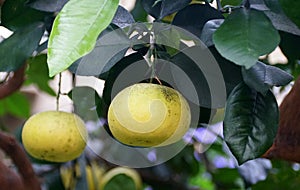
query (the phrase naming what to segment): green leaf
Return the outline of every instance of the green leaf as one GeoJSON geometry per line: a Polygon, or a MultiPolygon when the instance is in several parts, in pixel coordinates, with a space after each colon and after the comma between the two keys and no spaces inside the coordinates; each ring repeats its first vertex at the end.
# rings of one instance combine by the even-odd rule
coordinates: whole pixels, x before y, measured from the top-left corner
{"type": "Polygon", "coordinates": [[[257,62],[254,66],[249,69],[242,68],[242,73],[244,82],[250,87],[263,94],[266,94],[269,89],[274,86],[282,86],[286,85],[293,80],[293,77],[288,73],[274,66],[268,65],[265,64],[261,62],[257,62]]]}
{"type": "Polygon", "coordinates": [[[242,0],[222,0],[221,2],[222,6],[230,5],[233,6],[237,6],[241,4],[242,2],[242,0]]]}
{"type": "Polygon", "coordinates": [[[137,190],[136,186],[132,178],[124,174],[120,174],[115,176],[109,181],[108,181],[104,188],[104,190],[120,190],[118,189],[127,190],[137,190]]]}
{"type": "Polygon", "coordinates": [[[56,95],[52,88],[48,85],[49,81],[53,79],[48,76],[47,57],[47,55],[45,54],[41,54],[41,55],[31,58],[28,61],[28,68],[26,72],[27,77],[26,82],[28,84],[35,84],[41,90],[53,96],[55,96],[56,95]]]}
{"type": "MultiPolygon", "coordinates": [[[[116,94],[116,93],[120,91],[126,87],[129,86],[135,82],[136,84],[135,77],[135,76],[142,75],[147,71],[148,67],[146,61],[142,55],[138,53],[134,53],[124,57],[109,70],[107,78],[105,81],[105,84],[102,97],[105,104],[109,105],[110,104],[112,99],[116,94]],[[118,80],[119,76],[122,72],[126,71],[126,68],[135,63],[140,63],[139,65],[146,70],[143,74],[142,72],[132,74],[133,77],[129,78],[126,80],[122,80],[122,85],[118,80]],[[117,89],[113,89],[113,88],[115,84],[119,85],[116,85],[117,89]]],[[[134,71],[140,71],[138,68],[134,71]]]]}
{"type": "Polygon", "coordinates": [[[22,118],[26,118],[29,117],[30,113],[30,105],[27,99],[23,94],[19,93],[15,93],[9,96],[4,99],[0,100],[0,115],[9,114],[13,115],[14,116],[22,118]]]}
{"type": "Polygon", "coordinates": [[[277,30],[275,29],[270,21],[263,12],[252,9],[241,8],[237,9],[225,19],[224,23],[217,29],[213,36],[213,40],[217,49],[222,56],[238,65],[245,66],[247,69],[256,64],[257,60],[259,56],[267,54],[273,51],[279,43],[280,37],[277,30]]]}
{"type": "Polygon", "coordinates": [[[168,52],[172,55],[176,54],[178,51],[176,50],[180,49],[180,38],[181,40],[180,32],[172,27],[171,28],[169,24],[161,24],[163,23],[155,24],[154,22],[153,27],[153,29],[155,34],[155,38],[156,42],[154,42],[158,45],[166,45],[167,50],[169,50],[168,52]],[[174,49],[169,48],[167,47],[171,47],[174,49]],[[171,39],[173,40],[170,40],[171,39]]]}
{"type": "Polygon", "coordinates": [[[127,51],[131,44],[131,43],[127,35],[123,31],[123,30],[114,26],[109,26],[103,31],[99,37],[93,50],[89,53],[81,58],[77,63],[77,65],[72,65],[72,70],[76,75],[91,76],[97,76],[106,72],[115,64],[121,59],[122,59],[127,51]]]}
{"type": "Polygon", "coordinates": [[[276,135],[278,126],[279,114],[277,103],[275,97],[269,90],[265,96],[253,90],[243,83],[240,83],[232,92],[228,98],[225,112],[224,125],[224,138],[228,146],[240,164],[252,159],[259,157],[271,146],[276,135]]]}
{"type": "MultiPolygon", "coordinates": [[[[251,187],[251,189],[255,190],[268,189],[276,190],[289,189],[289,190],[296,189],[300,186],[300,182],[299,180],[300,174],[299,170],[293,168],[292,164],[289,162],[281,160],[275,160],[271,162],[273,167],[269,173],[268,177],[264,180],[259,182],[251,187]]],[[[297,167],[297,164],[293,165],[295,166],[296,165],[297,167]]]]}
{"type": "Polygon", "coordinates": [[[142,5],[142,0],[136,0],[134,8],[131,12],[131,13],[133,16],[135,20],[142,22],[148,22],[147,17],[148,14],[147,13],[144,9],[142,5]]]}
{"type": "Polygon", "coordinates": [[[299,60],[300,58],[299,46],[300,42],[300,36],[295,35],[285,32],[280,32],[281,40],[280,45],[279,45],[281,50],[288,59],[290,61],[299,60]]]}
{"type": "Polygon", "coordinates": [[[92,50],[96,42],[98,36],[111,22],[117,9],[119,1],[117,0],[70,0],[62,9],[55,19],[49,39],[48,48],[48,59],[49,75],[53,76],[65,70],[75,61],[92,50]]]}
{"type": "Polygon", "coordinates": [[[218,169],[212,173],[213,181],[219,185],[221,187],[225,189],[242,189],[243,185],[244,185],[240,175],[239,174],[237,169],[225,168],[222,168],[218,169]]]}
{"type": "Polygon", "coordinates": [[[102,100],[95,89],[85,86],[81,86],[79,87],[75,87],[68,93],[69,97],[73,100],[75,110],[73,111],[78,115],[85,121],[92,120],[96,121],[99,117],[98,113],[96,109],[97,106],[102,106],[102,100]]]}
{"type": "MultiPolygon", "coordinates": [[[[282,8],[283,8],[280,4],[278,0],[264,0],[264,2],[262,2],[262,8],[264,5],[265,9],[263,9],[264,12],[269,18],[276,29],[282,31],[294,34],[295,35],[300,35],[300,30],[294,22],[293,22],[287,17],[282,8]]],[[[296,7],[294,7],[289,10],[291,10],[296,7]]],[[[259,0],[261,1],[263,0],[259,0]]]]}
{"type": "Polygon", "coordinates": [[[226,87],[226,91],[227,97],[235,87],[236,86],[243,80],[241,70],[242,67],[238,65],[237,65],[221,56],[217,50],[216,50],[215,46],[210,46],[212,47],[209,47],[210,52],[212,53],[218,64],[222,72],[224,79],[226,87]]]}
{"type": "Polygon", "coordinates": [[[69,1],[67,0],[28,0],[26,4],[32,8],[42,11],[49,12],[57,12],[61,10],[64,5],[69,1]]]}
{"type": "Polygon", "coordinates": [[[300,27],[300,10],[299,12],[300,6],[300,1],[294,0],[279,0],[279,2],[283,10],[288,17],[299,27],[300,27]]]}
{"type": "Polygon", "coordinates": [[[172,22],[172,24],[180,27],[190,32],[195,35],[195,36],[200,37],[203,28],[206,22],[213,19],[222,19],[224,18],[220,11],[212,7],[208,4],[191,4],[177,12],[172,22]]]}
{"type": "Polygon", "coordinates": [[[31,8],[25,5],[26,1],[27,0],[6,0],[1,9],[1,25],[2,25],[10,29],[15,31],[19,29],[32,23],[40,21],[40,22],[44,21],[44,17],[50,14],[48,13],[42,12],[31,8]]]}
{"type": "Polygon", "coordinates": [[[157,19],[160,20],[164,17],[180,10],[188,5],[191,1],[192,0],[158,0],[160,1],[154,0],[142,0],[142,3],[143,7],[145,10],[147,12],[152,16],[157,19]]]}
{"type": "Polygon", "coordinates": [[[127,27],[128,26],[135,22],[134,18],[133,17],[129,11],[128,13],[128,10],[123,7],[119,5],[112,21],[112,23],[116,25],[121,28],[127,27]]]}
{"type": "Polygon", "coordinates": [[[204,26],[202,32],[200,36],[201,41],[208,47],[212,46],[214,45],[213,40],[213,35],[214,33],[220,26],[224,21],[224,19],[213,19],[208,21],[207,21],[204,26]]]}
{"type": "Polygon", "coordinates": [[[37,48],[41,38],[44,32],[44,25],[41,23],[35,23],[16,31],[15,33],[1,43],[0,44],[0,71],[11,72],[9,71],[14,71],[21,67],[25,62],[27,58],[31,56],[35,49],[37,48]]]}

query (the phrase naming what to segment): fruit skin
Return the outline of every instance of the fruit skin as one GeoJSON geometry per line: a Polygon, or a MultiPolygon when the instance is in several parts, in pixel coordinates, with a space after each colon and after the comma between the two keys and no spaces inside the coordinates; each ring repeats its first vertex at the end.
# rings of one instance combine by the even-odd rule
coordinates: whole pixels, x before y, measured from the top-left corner
{"type": "Polygon", "coordinates": [[[52,162],[66,162],[74,159],[78,157],[83,151],[86,145],[87,140],[88,136],[84,123],[76,114],[59,111],[44,111],[36,114],[30,117],[26,122],[23,127],[22,134],[22,139],[25,150],[32,156],[35,158],[52,162]]]}
{"type": "MultiPolygon", "coordinates": [[[[75,167],[71,166],[68,167],[64,166],[60,167],[60,175],[63,185],[65,189],[75,189],[78,177],[79,179],[82,175],[80,169],[80,167],[78,163],[76,163],[75,167]]],[[[86,165],[85,170],[86,174],[86,178],[88,186],[88,190],[98,190],[100,185],[99,180],[101,180],[105,171],[104,172],[104,168],[100,167],[101,166],[94,161],[91,161],[90,165],[86,165]]]]}
{"type": "Polygon", "coordinates": [[[141,190],[142,188],[142,181],[140,176],[136,170],[125,167],[117,167],[110,170],[106,173],[105,173],[103,177],[100,181],[99,189],[102,190],[104,190],[107,183],[114,177],[118,175],[122,175],[122,174],[127,176],[131,178],[133,181],[135,185],[135,190],[141,190]]]}
{"type": "Polygon", "coordinates": [[[148,83],[139,83],[128,87],[119,92],[110,104],[108,112],[108,121],[109,127],[114,137],[121,142],[127,145],[144,147],[163,146],[176,142],[181,139],[188,129],[191,121],[191,115],[189,105],[183,96],[177,91],[168,87],[160,85],[148,83]]]}

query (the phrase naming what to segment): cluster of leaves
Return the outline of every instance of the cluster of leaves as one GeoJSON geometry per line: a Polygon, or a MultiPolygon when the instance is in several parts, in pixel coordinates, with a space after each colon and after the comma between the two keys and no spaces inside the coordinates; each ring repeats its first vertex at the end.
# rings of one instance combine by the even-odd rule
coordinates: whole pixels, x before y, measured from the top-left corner
{"type": "MultiPolygon", "coordinates": [[[[120,6],[118,0],[45,0],[6,0],[1,8],[1,25],[13,31],[13,35],[0,43],[0,72],[7,72],[15,71],[24,65],[28,64],[27,77],[27,84],[35,84],[42,90],[52,95],[56,94],[48,85],[48,81],[57,74],[68,69],[76,75],[95,76],[106,81],[102,97],[96,96],[97,105],[90,105],[89,101],[73,100],[78,103],[78,113],[87,120],[85,110],[90,110],[91,106],[96,106],[100,116],[105,116],[105,110],[111,99],[112,88],[120,73],[135,62],[143,62],[147,65],[146,55],[150,53],[161,59],[165,59],[174,64],[186,72],[195,85],[198,93],[208,88],[203,73],[195,68],[193,61],[178,50],[190,48],[183,46],[180,40],[186,38],[163,28],[159,31],[154,31],[146,24],[135,24],[135,22],[145,22],[148,15],[154,17],[154,23],[169,23],[189,31],[206,45],[221,69],[225,82],[227,98],[224,125],[224,139],[239,164],[260,157],[272,144],[276,134],[278,125],[278,106],[274,96],[270,89],[274,86],[283,86],[287,84],[293,79],[291,75],[298,76],[300,55],[297,48],[300,40],[299,17],[299,3],[289,0],[230,0],[216,1],[218,8],[212,8],[211,1],[171,0],[137,0],[134,9],[130,12],[120,6]],[[278,45],[288,59],[288,65],[271,66],[266,59],[260,60],[260,56],[270,54],[278,45]],[[151,32],[160,33],[160,44],[170,44],[170,47],[162,45],[151,46],[150,39],[151,32]],[[133,54],[127,55],[128,50],[134,50],[133,54]],[[47,53],[43,52],[47,48],[47,53]]],[[[188,177],[205,173],[195,160],[191,150],[187,150],[188,154],[180,155],[164,165],[173,169],[165,174],[171,176],[172,171],[178,173],[186,171],[182,180],[188,181],[188,177]],[[189,168],[177,163],[185,160],[189,168]],[[193,168],[200,169],[193,172],[193,168]]],[[[29,114],[29,107],[18,93],[0,102],[0,114],[10,112],[23,115],[15,112],[14,103],[22,104],[26,112],[25,117],[29,114]]],[[[211,117],[211,110],[225,106],[210,107],[209,90],[207,94],[199,94],[199,98],[202,102],[201,113],[198,123],[208,123],[211,117]]],[[[213,179],[219,179],[223,172],[232,174],[233,178],[228,180],[233,181],[237,179],[237,170],[227,169],[223,171],[218,170],[221,174],[213,173],[213,179]]],[[[82,92],[82,98],[88,89],[76,88],[72,91],[82,92]]],[[[225,181],[212,181],[221,186],[226,187],[225,181]]],[[[127,80],[123,87],[132,82],[140,82],[127,80]]],[[[205,185],[204,181],[193,182],[205,185]]]]}

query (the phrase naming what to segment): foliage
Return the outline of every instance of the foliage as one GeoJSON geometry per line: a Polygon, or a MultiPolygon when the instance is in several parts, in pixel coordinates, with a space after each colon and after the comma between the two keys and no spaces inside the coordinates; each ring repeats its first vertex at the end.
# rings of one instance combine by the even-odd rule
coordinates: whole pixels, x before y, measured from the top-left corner
{"type": "MultiPolygon", "coordinates": [[[[145,185],[158,189],[187,189],[194,186],[204,189],[241,189],[249,187],[256,189],[266,188],[270,189],[295,188],[299,184],[296,179],[299,175],[296,165],[274,161],[271,167],[256,162],[272,144],[277,132],[279,116],[277,103],[272,91],[272,86],[285,86],[299,75],[300,9],[299,1],[283,0],[213,0],[218,5],[215,9],[209,1],[196,0],[137,0],[134,9],[130,12],[118,4],[119,0],[27,0],[6,0],[1,7],[1,26],[14,31],[12,35],[0,43],[0,72],[13,72],[27,64],[25,85],[34,84],[42,91],[55,96],[55,92],[49,86],[49,80],[67,69],[76,76],[93,76],[105,81],[102,98],[92,87],[74,87],[68,94],[74,103],[75,111],[87,122],[105,118],[113,94],[132,83],[141,82],[146,78],[142,76],[149,68],[148,64],[155,59],[160,70],[150,67],[150,71],[162,71],[168,64],[184,71],[187,77],[195,87],[199,102],[190,102],[193,108],[200,110],[201,114],[197,115],[196,131],[189,145],[179,154],[167,162],[154,167],[139,170],[145,185]],[[187,56],[189,52],[201,52],[182,42],[192,38],[203,42],[206,46],[222,75],[226,102],[215,105],[211,102],[214,96],[205,78],[208,73],[198,68],[193,60],[187,56]],[[278,45],[288,60],[286,65],[272,64],[260,56],[269,55],[278,45]],[[205,127],[213,117],[220,117],[216,111],[225,108],[223,132],[211,132],[209,127],[205,127]],[[142,81],[135,81],[129,77],[126,81],[122,81],[121,74],[133,67],[142,72],[132,73],[136,78],[140,77],[142,81]],[[181,28],[189,32],[184,34],[172,31],[165,24],[161,28],[151,27],[157,23],[162,24],[166,22],[181,28]],[[251,177],[252,169],[243,170],[250,162],[268,174],[251,177]],[[211,134],[216,140],[210,143],[202,142],[202,129],[211,134]],[[144,23],[149,15],[153,16],[154,24],[144,23]],[[157,44],[150,43],[154,33],[157,37],[157,44]],[[206,152],[201,152],[198,147],[210,147],[206,152]],[[118,89],[114,88],[115,83],[119,83],[118,89]],[[159,176],[153,179],[148,176],[159,176]]],[[[11,115],[16,117],[27,118],[30,114],[30,104],[22,92],[15,92],[0,101],[0,116],[11,115]]],[[[90,159],[96,159],[86,152],[82,157],[63,166],[71,165],[77,181],[76,189],[87,189],[85,166],[90,164],[90,159]],[[80,166],[78,170],[76,174],[76,164],[80,166]]],[[[58,165],[51,165],[49,173],[45,172],[39,176],[45,179],[44,185],[49,189],[63,189],[58,165]]],[[[174,83],[185,83],[184,78],[177,78],[174,69],[169,75],[175,78],[174,83]]],[[[113,166],[101,160],[97,160],[105,170],[113,166]]],[[[114,183],[124,183],[127,179],[121,177],[110,184],[113,188],[114,183]]],[[[153,79],[153,72],[148,72],[146,79],[153,79]]],[[[46,163],[39,163],[41,169],[47,168],[46,163]]],[[[164,83],[164,78],[157,73],[158,78],[164,83]]]]}

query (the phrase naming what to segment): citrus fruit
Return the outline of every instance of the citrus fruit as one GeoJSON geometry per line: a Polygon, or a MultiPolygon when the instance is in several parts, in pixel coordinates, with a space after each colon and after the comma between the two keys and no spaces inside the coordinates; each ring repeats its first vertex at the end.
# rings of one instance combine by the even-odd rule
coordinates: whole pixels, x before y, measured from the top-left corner
{"type": "Polygon", "coordinates": [[[124,189],[137,190],[141,190],[142,188],[142,181],[140,175],[133,169],[128,168],[124,167],[117,167],[110,170],[106,173],[105,173],[103,177],[100,181],[100,190],[113,189],[110,187],[114,187],[114,189],[124,189]]]}
{"type": "MultiPolygon", "coordinates": [[[[75,189],[77,181],[78,180],[76,179],[81,177],[83,172],[82,172],[80,167],[78,163],[76,163],[75,167],[73,166],[68,165],[64,165],[60,167],[60,175],[62,183],[65,189],[75,189]]],[[[104,173],[104,169],[98,165],[95,161],[91,161],[90,165],[86,165],[85,168],[85,172],[88,188],[88,190],[98,190],[100,185],[99,180],[103,178],[102,177],[104,173]]]]}
{"type": "Polygon", "coordinates": [[[25,150],[32,156],[37,159],[49,161],[54,162],[64,162],[72,160],[78,157],[83,151],[86,145],[87,137],[87,132],[83,121],[76,114],[59,111],[44,111],[36,114],[30,117],[25,123],[23,127],[22,134],[22,139],[25,150]]]}
{"type": "Polygon", "coordinates": [[[188,129],[191,121],[191,115],[188,103],[184,97],[176,90],[166,86],[148,83],[139,83],[128,87],[119,92],[114,98],[109,106],[108,115],[108,120],[109,128],[115,138],[124,144],[134,146],[148,147],[155,146],[164,146],[179,141],[188,129]]]}

